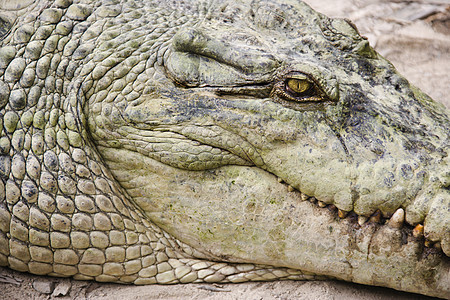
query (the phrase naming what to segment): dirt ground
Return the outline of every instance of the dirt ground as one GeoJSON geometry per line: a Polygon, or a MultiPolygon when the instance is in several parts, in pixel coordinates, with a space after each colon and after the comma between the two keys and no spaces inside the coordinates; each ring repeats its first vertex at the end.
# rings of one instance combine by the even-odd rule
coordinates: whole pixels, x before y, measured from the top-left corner
{"type": "MultiPolygon", "coordinates": [[[[450,97],[446,95],[450,82],[450,5],[448,0],[414,0],[408,1],[396,0],[305,0],[315,9],[331,17],[344,17],[353,21],[358,27],[361,33],[369,38],[370,43],[380,53],[392,62],[405,77],[435,99],[450,108],[450,97]]],[[[40,277],[0,268],[0,283],[1,299],[168,299],[327,299],[359,299],[364,300],[387,299],[433,299],[426,297],[398,292],[390,289],[366,286],[336,281],[318,281],[304,282],[284,281],[260,283],[226,284],[196,284],[165,286],[129,286],[114,284],[104,284],[56,278],[40,277]]]]}

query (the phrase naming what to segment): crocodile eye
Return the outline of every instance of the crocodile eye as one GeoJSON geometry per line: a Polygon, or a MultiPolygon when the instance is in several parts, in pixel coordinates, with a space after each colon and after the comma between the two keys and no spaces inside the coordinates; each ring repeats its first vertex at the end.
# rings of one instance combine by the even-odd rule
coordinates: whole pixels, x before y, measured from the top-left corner
{"type": "Polygon", "coordinates": [[[322,103],[331,103],[331,101],[337,101],[337,84],[335,83],[335,89],[329,89],[332,93],[332,98],[327,94],[321,86],[320,80],[310,75],[300,72],[289,72],[276,78],[270,94],[273,101],[282,104],[283,106],[298,110],[318,109],[322,103]]]}
{"type": "Polygon", "coordinates": [[[284,82],[284,86],[282,88],[282,93],[287,100],[294,101],[319,101],[324,100],[320,96],[315,84],[307,77],[299,74],[294,75],[294,76],[286,78],[284,82]]]}
{"type": "Polygon", "coordinates": [[[304,79],[301,79],[291,78],[286,80],[286,90],[291,93],[298,94],[302,94],[309,90],[311,87],[311,83],[308,81],[304,79]]]}

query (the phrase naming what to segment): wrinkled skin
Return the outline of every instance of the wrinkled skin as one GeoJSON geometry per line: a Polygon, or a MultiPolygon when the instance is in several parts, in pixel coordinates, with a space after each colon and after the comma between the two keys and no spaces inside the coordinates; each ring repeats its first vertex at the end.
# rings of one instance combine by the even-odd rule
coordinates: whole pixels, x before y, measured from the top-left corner
{"type": "Polygon", "coordinates": [[[391,64],[374,51],[349,21],[328,19],[300,1],[178,2],[174,4],[143,1],[78,6],[62,0],[52,4],[60,13],[46,9],[52,5],[42,2],[23,7],[4,24],[3,36],[1,102],[3,119],[2,145],[10,143],[12,149],[2,150],[2,211],[1,263],[21,271],[104,281],[133,282],[137,284],[292,279],[312,279],[324,276],[446,298],[450,297],[450,229],[449,112],[407,82],[391,64]],[[36,31],[31,39],[21,40],[23,28],[40,18],[42,25],[50,20],[49,35],[36,31]],[[14,58],[23,56],[28,69],[35,69],[37,80],[27,85],[26,71],[17,60],[7,59],[15,46],[14,58]],[[50,242],[35,242],[34,228],[50,232],[50,242]],[[61,262],[59,249],[67,248],[74,263],[61,262]],[[125,258],[110,257],[119,245],[127,253],[125,258]],[[33,156],[40,164],[41,175],[32,175],[33,156]],[[112,237],[115,229],[127,231],[124,241],[112,237]],[[40,97],[34,102],[29,87],[39,87],[40,97]],[[62,215],[70,225],[65,228],[53,219],[62,215]],[[137,242],[128,236],[134,232],[147,234],[137,242]],[[43,76],[44,53],[52,59],[43,76]],[[83,247],[78,237],[90,234],[90,241],[83,247]],[[34,183],[40,185],[38,197],[29,191],[34,183]],[[14,142],[20,130],[25,137],[22,145],[14,142]],[[52,33],[59,36],[58,46],[51,47],[52,33]],[[62,195],[74,209],[63,209],[62,195]],[[19,94],[25,89],[28,98],[23,105],[19,94]],[[38,33],[46,39],[39,52],[38,33]],[[23,235],[15,223],[30,229],[23,235]],[[192,267],[202,259],[207,267],[192,267]],[[302,84],[306,84],[304,91],[294,92],[302,84]],[[99,180],[105,180],[110,188],[103,187],[99,180]],[[25,16],[32,8],[36,15],[25,16]],[[130,254],[137,245],[139,254],[130,254]],[[26,159],[26,172],[20,163],[26,159]],[[131,261],[141,266],[132,269],[131,261]],[[23,207],[30,211],[24,218],[23,207]],[[125,271],[112,271],[114,266],[125,271]]]}

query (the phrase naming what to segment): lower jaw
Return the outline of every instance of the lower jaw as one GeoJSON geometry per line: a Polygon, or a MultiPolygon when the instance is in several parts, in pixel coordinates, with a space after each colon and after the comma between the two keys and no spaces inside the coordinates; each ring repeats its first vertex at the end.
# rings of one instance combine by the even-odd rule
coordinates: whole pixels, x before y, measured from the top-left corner
{"type": "Polygon", "coordinates": [[[250,263],[292,268],[317,274],[365,284],[380,285],[413,292],[418,292],[436,296],[450,295],[449,287],[441,282],[449,275],[450,265],[449,258],[433,248],[424,248],[423,237],[413,235],[413,230],[407,227],[397,228],[369,220],[362,225],[358,224],[358,217],[339,219],[338,212],[304,200],[301,193],[279,182],[274,175],[255,167],[227,166],[212,170],[192,172],[173,168],[131,151],[114,149],[99,148],[114,175],[150,220],[178,239],[196,249],[212,260],[242,263],[250,263]]]}

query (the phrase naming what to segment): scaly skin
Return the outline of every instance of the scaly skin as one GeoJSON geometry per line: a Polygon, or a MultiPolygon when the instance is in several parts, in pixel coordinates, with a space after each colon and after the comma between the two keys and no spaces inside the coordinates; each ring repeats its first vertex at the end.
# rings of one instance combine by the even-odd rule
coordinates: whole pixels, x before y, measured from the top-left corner
{"type": "Polygon", "coordinates": [[[450,298],[449,119],[448,111],[411,85],[360,36],[352,24],[344,20],[333,20],[317,13],[300,1],[164,1],[82,1],[58,0],[33,3],[11,1],[4,4],[1,11],[0,88],[0,233],[0,264],[20,271],[95,280],[138,284],[204,282],[239,282],[253,280],[335,278],[440,297],[450,298]]]}

